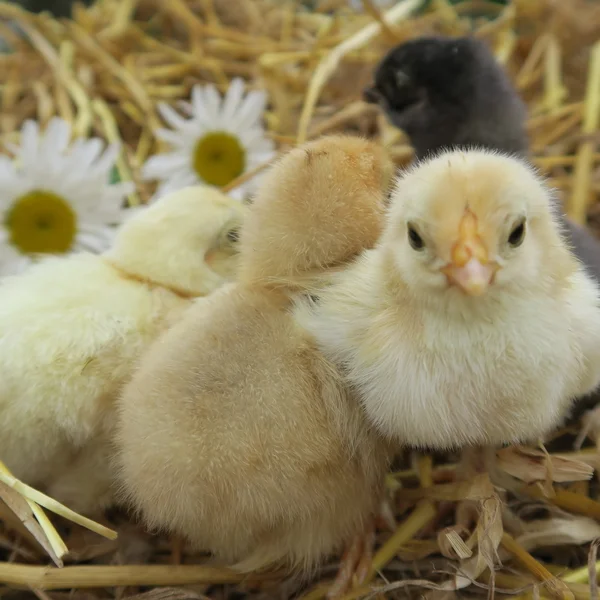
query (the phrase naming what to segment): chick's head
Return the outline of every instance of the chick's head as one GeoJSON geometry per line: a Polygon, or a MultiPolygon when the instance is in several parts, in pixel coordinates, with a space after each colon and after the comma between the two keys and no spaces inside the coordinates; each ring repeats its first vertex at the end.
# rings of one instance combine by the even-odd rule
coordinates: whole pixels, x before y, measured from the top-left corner
{"type": "Polygon", "coordinates": [[[374,245],[382,230],[387,191],[394,172],[394,166],[384,149],[376,143],[352,136],[327,136],[289,151],[267,173],[251,206],[240,238],[240,278],[244,280],[271,280],[280,278],[289,280],[348,261],[364,249],[374,245]]]}
{"type": "Polygon", "coordinates": [[[166,195],[150,206],[139,209],[123,224],[112,247],[106,254],[107,258],[128,274],[188,293],[192,296],[201,296],[211,292],[225,281],[233,278],[237,271],[239,233],[246,213],[247,207],[209,186],[192,186],[166,195]]]}
{"type": "Polygon", "coordinates": [[[471,81],[470,74],[482,42],[471,37],[455,38],[436,37],[420,38],[406,42],[390,50],[376,69],[374,85],[364,90],[364,97],[367,102],[379,104],[383,107],[394,112],[397,117],[407,108],[419,103],[436,101],[436,91],[443,91],[444,97],[451,93],[459,99],[463,98],[471,81]]]}
{"type": "Polygon", "coordinates": [[[445,152],[409,171],[397,181],[383,239],[393,266],[412,293],[428,301],[437,299],[473,303],[475,297],[493,297],[508,290],[515,293],[544,282],[551,262],[554,270],[559,269],[562,253],[553,254],[552,249],[562,245],[551,193],[534,171],[523,161],[487,150],[445,152]]]}

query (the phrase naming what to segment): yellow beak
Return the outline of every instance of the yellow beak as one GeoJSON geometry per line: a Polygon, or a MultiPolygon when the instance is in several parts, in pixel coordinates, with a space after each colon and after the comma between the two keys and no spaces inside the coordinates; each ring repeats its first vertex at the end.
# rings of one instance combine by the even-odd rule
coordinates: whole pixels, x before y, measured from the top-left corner
{"type": "Polygon", "coordinates": [[[494,262],[489,260],[487,249],[477,232],[477,217],[467,208],[459,226],[459,234],[457,243],[453,247],[451,253],[451,262],[441,270],[452,284],[459,286],[466,294],[473,296],[480,296],[486,291],[493,278],[499,266],[494,262]]]}

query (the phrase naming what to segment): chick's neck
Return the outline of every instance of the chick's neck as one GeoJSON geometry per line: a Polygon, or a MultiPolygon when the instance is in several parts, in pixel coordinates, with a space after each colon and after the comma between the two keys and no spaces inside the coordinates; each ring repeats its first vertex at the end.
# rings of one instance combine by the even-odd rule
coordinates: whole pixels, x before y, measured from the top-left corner
{"type": "Polygon", "coordinates": [[[156,281],[147,276],[144,276],[133,271],[128,270],[115,259],[104,255],[103,260],[115,270],[123,279],[142,284],[152,289],[155,288],[161,288],[182,299],[190,300],[199,296],[199,294],[189,290],[176,286],[156,281]]]}

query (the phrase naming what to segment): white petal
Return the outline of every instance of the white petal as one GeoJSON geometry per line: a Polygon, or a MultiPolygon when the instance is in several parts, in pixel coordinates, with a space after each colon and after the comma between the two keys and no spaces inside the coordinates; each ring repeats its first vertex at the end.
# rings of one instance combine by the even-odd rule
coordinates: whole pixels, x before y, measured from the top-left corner
{"type": "Polygon", "coordinates": [[[240,132],[238,135],[245,147],[251,152],[253,151],[255,145],[262,144],[264,139],[265,139],[264,132],[261,128],[255,127],[240,132]]]}
{"type": "Polygon", "coordinates": [[[73,158],[81,176],[84,176],[84,174],[99,157],[104,147],[104,143],[99,138],[93,138],[89,140],[77,140],[71,148],[70,154],[73,158]]]}
{"type": "Polygon", "coordinates": [[[244,81],[240,78],[236,78],[231,82],[223,103],[222,114],[222,118],[223,122],[235,128],[235,118],[241,104],[244,90],[244,81]]]}
{"type": "Polygon", "coordinates": [[[158,108],[159,112],[164,120],[171,128],[176,129],[180,129],[185,130],[187,122],[187,120],[182,117],[171,107],[165,103],[159,103],[158,108]]]}
{"type": "Polygon", "coordinates": [[[55,117],[50,120],[40,145],[40,153],[44,154],[51,160],[63,154],[67,148],[71,133],[70,125],[61,118],[55,117]]]}
{"type": "Polygon", "coordinates": [[[180,188],[186,187],[197,184],[201,182],[200,178],[196,175],[196,173],[192,171],[187,172],[182,174],[177,177],[177,183],[180,188]]]}
{"type": "Polygon", "coordinates": [[[9,178],[13,178],[17,176],[15,167],[14,163],[10,158],[6,156],[0,155],[0,180],[4,180],[9,178]]]}
{"type": "Polygon", "coordinates": [[[156,137],[162,141],[164,141],[176,148],[185,147],[188,140],[188,136],[182,135],[182,132],[165,129],[159,129],[154,132],[156,137]]]}
{"type": "Polygon", "coordinates": [[[114,235],[112,231],[106,227],[82,226],[78,232],[76,238],[74,245],[76,249],[82,249],[89,252],[97,254],[102,252],[109,248],[114,235]]]}
{"type": "Polygon", "coordinates": [[[175,152],[171,153],[165,153],[153,156],[142,166],[142,178],[145,180],[160,179],[168,178],[173,170],[185,168],[189,168],[190,157],[180,152],[175,152]]]}
{"type": "Polygon", "coordinates": [[[31,157],[37,153],[39,140],[39,128],[37,122],[32,120],[27,120],[23,125],[21,132],[21,138],[20,142],[21,146],[21,156],[25,155],[31,157]]]}
{"type": "Polygon", "coordinates": [[[192,88],[192,106],[194,119],[206,127],[214,126],[215,119],[217,119],[219,114],[218,106],[220,102],[219,98],[217,96],[217,106],[215,107],[211,105],[210,101],[207,103],[205,92],[202,87],[197,85],[192,88]]]}
{"type": "Polygon", "coordinates": [[[135,191],[135,185],[132,181],[122,182],[124,181],[110,185],[106,193],[111,192],[109,193],[122,198],[131,194],[135,191]]]}
{"type": "Polygon", "coordinates": [[[152,201],[153,202],[172,192],[177,191],[186,187],[200,182],[194,174],[190,172],[183,176],[172,177],[162,182],[157,189],[152,201]]]}
{"type": "MultiPolygon", "coordinates": [[[[211,84],[204,87],[203,90],[203,105],[208,114],[209,118],[213,119],[220,115],[221,113],[222,100],[220,95],[215,86],[211,84]]],[[[196,105],[195,106],[196,111],[200,114],[196,105]]]]}
{"type": "Polygon", "coordinates": [[[236,120],[237,124],[240,130],[262,124],[262,122],[267,103],[267,93],[260,91],[253,91],[248,94],[239,110],[238,116],[236,120]]]}
{"type": "Polygon", "coordinates": [[[28,170],[37,165],[38,161],[39,130],[37,122],[28,119],[24,124],[21,130],[21,146],[18,158],[20,164],[20,168],[24,170],[28,170]]]}
{"type": "Polygon", "coordinates": [[[106,149],[100,158],[96,162],[93,167],[93,171],[96,173],[107,172],[111,170],[114,166],[117,158],[121,149],[121,145],[118,143],[111,143],[106,149]]]}
{"type": "Polygon", "coordinates": [[[19,274],[24,271],[31,261],[28,257],[19,253],[14,247],[9,244],[3,244],[0,248],[0,277],[19,274]]]}

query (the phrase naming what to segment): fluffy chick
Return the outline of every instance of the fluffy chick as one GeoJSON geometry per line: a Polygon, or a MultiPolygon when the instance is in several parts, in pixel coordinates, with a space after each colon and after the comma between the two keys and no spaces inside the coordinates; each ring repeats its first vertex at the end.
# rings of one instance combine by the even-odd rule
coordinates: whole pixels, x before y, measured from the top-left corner
{"type": "Polygon", "coordinates": [[[388,459],[388,447],[364,420],[359,403],[347,392],[336,369],[317,351],[313,339],[294,322],[289,310],[294,286],[308,275],[346,261],[377,241],[383,225],[384,189],[394,169],[379,146],[358,138],[331,136],[290,151],[268,173],[251,207],[240,238],[240,280],[190,307],[183,319],[154,344],[125,390],[120,405],[117,442],[123,494],[150,527],[176,532],[240,571],[249,571],[279,563],[307,570],[359,533],[376,510],[388,459]]]}
{"type": "Polygon", "coordinates": [[[111,472],[108,461],[111,452],[108,438],[115,417],[114,402],[123,382],[129,377],[142,351],[190,304],[192,298],[208,294],[231,277],[237,261],[236,239],[246,208],[211,188],[193,187],[168,195],[148,208],[141,209],[122,226],[111,249],[104,255],[79,254],[45,260],[19,275],[4,279],[0,287],[0,457],[17,477],[30,484],[47,490],[52,496],[79,511],[91,513],[111,502],[111,472]]]}
{"type": "Polygon", "coordinates": [[[472,37],[453,38],[438,36],[417,38],[391,49],[375,70],[375,84],[364,92],[365,100],[380,105],[392,123],[406,132],[415,150],[417,158],[422,158],[443,148],[480,146],[517,154],[526,154],[528,143],[525,127],[526,107],[514,89],[507,75],[483,41],[472,37]]]}
{"type": "Polygon", "coordinates": [[[600,380],[600,309],[598,288],[563,242],[550,191],[526,163],[491,151],[446,152],[408,171],[397,183],[382,240],[375,249],[366,252],[351,268],[335,276],[337,281],[322,293],[317,306],[299,305],[295,313],[299,323],[312,332],[325,356],[344,369],[347,382],[356,389],[372,422],[386,435],[415,446],[444,449],[454,447],[536,441],[558,425],[575,397],[592,391],[600,380]]]}
{"type": "MultiPolygon", "coordinates": [[[[379,104],[394,125],[404,130],[411,140],[417,159],[449,149],[464,149],[475,147],[507,152],[524,157],[528,154],[528,141],[525,124],[527,115],[526,107],[505,71],[484,41],[471,37],[449,37],[438,36],[414,39],[393,48],[383,59],[376,69],[374,85],[365,91],[365,100],[379,104]]],[[[561,216],[564,226],[564,234],[592,276],[600,282],[600,242],[586,229],[561,216]]]]}

